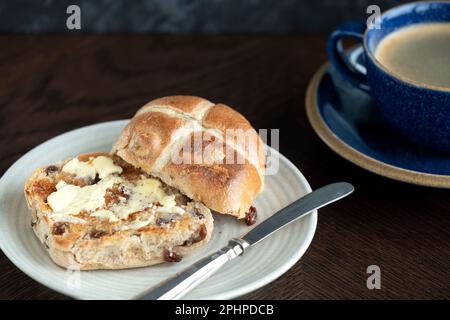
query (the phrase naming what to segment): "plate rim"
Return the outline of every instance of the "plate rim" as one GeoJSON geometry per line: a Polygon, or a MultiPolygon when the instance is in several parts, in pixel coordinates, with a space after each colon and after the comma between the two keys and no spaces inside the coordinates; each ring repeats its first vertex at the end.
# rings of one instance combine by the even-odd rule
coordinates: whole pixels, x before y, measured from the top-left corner
{"type": "MultiPolygon", "coordinates": [[[[305,240],[291,257],[283,263],[281,267],[270,272],[257,281],[237,288],[233,290],[211,295],[208,298],[212,300],[225,300],[240,297],[258,289],[274,281],[295,265],[305,253],[310,246],[315,234],[317,227],[318,215],[318,211],[315,210],[308,215],[310,221],[307,227],[307,233],[305,236],[305,240]]],[[[4,177],[8,176],[18,162],[22,159],[28,156],[38,148],[44,145],[52,143],[55,139],[60,139],[67,135],[75,133],[95,126],[114,125],[124,125],[131,119],[123,119],[96,123],[67,131],[62,133],[43,142],[32,148],[13,163],[4,173],[0,178],[0,188],[4,187],[4,177]]],[[[82,294],[75,292],[72,294],[65,292],[51,282],[46,283],[37,277],[28,270],[23,269],[20,259],[17,259],[9,250],[5,250],[3,232],[0,232],[0,248],[7,258],[22,272],[35,281],[63,295],[77,299],[86,299],[82,294]]],[[[287,158],[277,150],[267,146],[273,152],[279,156],[282,162],[284,161],[289,170],[293,172],[299,179],[299,181],[307,193],[312,191],[309,183],[300,170],[287,158]]],[[[4,228],[0,214],[0,229],[4,228]]]]}
{"type": "Polygon", "coordinates": [[[365,154],[351,146],[338,137],[328,126],[320,113],[317,98],[317,94],[320,83],[323,77],[331,66],[329,62],[326,62],[315,72],[308,85],[305,98],[306,113],[309,121],[314,130],[324,143],[336,153],[352,163],[371,172],[394,180],[422,186],[441,188],[450,188],[450,175],[445,175],[433,174],[407,169],[389,164],[376,159],[365,154]]]}

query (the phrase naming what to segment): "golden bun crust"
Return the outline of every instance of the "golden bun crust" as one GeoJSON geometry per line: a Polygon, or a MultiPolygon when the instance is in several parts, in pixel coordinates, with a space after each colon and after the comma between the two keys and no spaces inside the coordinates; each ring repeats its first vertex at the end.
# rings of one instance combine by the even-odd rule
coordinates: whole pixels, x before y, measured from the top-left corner
{"type": "MultiPolygon", "coordinates": [[[[194,202],[189,199],[183,204],[186,211],[179,219],[167,221],[162,225],[153,223],[137,229],[121,229],[117,227],[130,222],[135,216],[112,223],[89,217],[83,224],[76,221],[62,222],[52,216],[52,211],[46,200],[49,194],[55,191],[55,186],[59,180],[74,178],[65,176],[60,170],[70,159],[63,162],[35,170],[26,182],[24,189],[25,197],[32,214],[32,226],[35,233],[44,245],[53,261],[62,267],[82,270],[105,269],[119,269],[148,266],[168,261],[174,261],[190,253],[210,240],[213,229],[213,220],[210,210],[199,202],[194,202]]],[[[77,156],[80,161],[101,155],[115,158],[111,155],[106,153],[92,153],[77,156]]],[[[84,182],[73,180],[74,184],[84,182]]],[[[117,163],[123,166],[123,161],[117,158],[121,162],[117,163]]]]}
{"type": "Polygon", "coordinates": [[[191,96],[170,96],[154,100],[141,107],[123,131],[111,151],[127,162],[160,179],[169,185],[179,190],[190,198],[202,202],[209,208],[217,212],[243,218],[250,208],[256,196],[263,190],[265,165],[264,145],[258,134],[248,121],[238,112],[223,104],[215,104],[203,98],[191,96]],[[241,134],[245,139],[228,139],[229,135],[241,134]],[[190,161],[178,161],[188,154],[190,161]],[[200,144],[195,142],[198,135],[202,136],[200,144]],[[201,155],[201,161],[195,161],[197,155],[201,155]],[[182,146],[190,146],[190,150],[182,146]]]}

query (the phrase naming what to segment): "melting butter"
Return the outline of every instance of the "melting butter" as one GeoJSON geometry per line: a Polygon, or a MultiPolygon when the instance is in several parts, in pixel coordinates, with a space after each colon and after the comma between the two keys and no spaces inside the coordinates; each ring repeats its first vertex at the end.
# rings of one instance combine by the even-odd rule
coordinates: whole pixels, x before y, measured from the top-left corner
{"type": "MultiPolygon", "coordinates": [[[[100,180],[95,184],[82,187],[68,184],[61,180],[56,186],[57,190],[48,196],[47,201],[53,212],[53,217],[60,219],[70,219],[69,215],[78,215],[81,211],[89,212],[91,216],[106,220],[113,222],[128,218],[131,213],[138,212],[150,207],[156,212],[182,214],[185,212],[183,208],[176,206],[175,195],[168,195],[162,187],[162,183],[158,180],[153,178],[147,178],[143,175],[134,184],[114,174],[122,172],[122,167],[114,165],[112,159],[104,156],[99,156],[87,162],[83,162],[75,158],[70,161],[63,167],[63,171],[84,178],[88,177],[93,179],[98,173],[100,180]],[[127,197],[119,197],[119,202],[105,208],[105,198],[106,190],[111,188],[117,183],[126,190],[127,197]]],[[[145,221],[136,221],[131,223],[129,228],[137,229],[150,223],[150,219],[145,221]]]]}
{"type": "Polygon", "coordinates": [[[108,157],[104,156],[99,156],[86,162],[80,161],[76,158],[72,159],[63,166],[62,171],[76,176],[82,178],[89,178],[94,179],[98,173],[100,179],[104,178],[115,173],[121,174],[122,168],[119,166],[114,164],[112,159],[108,157]]]}
{"type": "Polygon", "coordinates": [[[107,220],[110,222],[115,222],[119,221],[119,220],[116,215],[112,211],[104,209],[100,209],[102,210],[98,210],[90,214],[90,216],[93,216],[102,219],[107,220]]]}
{"type": "Polygon", "coordinates": [[[161,188],[162,184],[159,180],[151,178],[146,178],[142,176],[137,182],[135,186],[127,186],[129,192],[129,196],[128,200],[119,202],[118,204],[113,205],[110,209],[118,215],[122,219],[127,218],[129,214],[140,211],[148,207],[153,203],[158,202],[163,207],[169,210],[176,206],[175,195],[167,195],[165,191],[161,188]]]}
{"type": "Polygon", "coordinates": [[[105,194],[107,189],[112,187],[115,183],[119,183],[122,179],[114,176],[107,176],[96,184],[82,187],[68,184],[61,180],[56,186],[57,191],[53,192],[48,196],[47,201],[53,211],[57,213],[76,215],[83,211],[93,211],[104,206],[105,202],[105,194]]]}

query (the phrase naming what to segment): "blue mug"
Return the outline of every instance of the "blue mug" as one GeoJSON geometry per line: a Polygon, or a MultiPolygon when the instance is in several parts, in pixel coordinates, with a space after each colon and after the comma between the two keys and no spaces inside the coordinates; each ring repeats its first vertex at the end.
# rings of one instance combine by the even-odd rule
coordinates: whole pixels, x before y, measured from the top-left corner
{"type": "Polygon", "coordinates": [[[395,7],[382,14],[379,21],[379,28],[372,28],[366,29],[366,24],[359,22],[351,22],[338,27],[329,37],[327,44],[327,52],[331,63],[343,79],[352,85],[370,94],[376,103],[385,119],[395,131],[414,144],[440,151],[450,152],[450,88],[438,88],[401,78],[388,70],[376,59],[374,53],[379,43],[389,34],[401,28],[421,23],[450,22],[450,2],[415,2],[395,7]],[[347,37],[356,38],[362,42],[364,50],[366,73],[364,74],[354,68],[347,62],[341,40],[347,37]]]}

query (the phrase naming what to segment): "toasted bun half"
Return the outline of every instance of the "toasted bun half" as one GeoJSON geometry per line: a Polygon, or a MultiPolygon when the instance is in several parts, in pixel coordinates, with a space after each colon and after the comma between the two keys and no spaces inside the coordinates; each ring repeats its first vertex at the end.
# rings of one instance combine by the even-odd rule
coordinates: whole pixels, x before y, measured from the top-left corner
{"type": "Polygon", "coordinates": [[[138,110],[113,147],[112,152],[127,162],[160,179],[169,185],[179,190],[190,198],[201,202],[211,209],[220,213],[232,215],[239,218],[245,217],[258,193],[263,191],[265,163],[264,145],[258,134],[248,121],[238,112],[223,104],[216,104],[202,98],[193,96],[170,96],[151,101],[138,110]]]}
{"type": "Polygon", "coordinates": [[[71,159],[52,165],[37,169],[26,182],[24,191],[27,203],[32,212],[32,226],[36,235],[45,246],[54,262],[63,267],[82,270],[103,269],[118,269],[147,266],[164,262],[177,262],[185,255],[208,242],[213,230],[213,220],[210,210],[200,202],[192,201],[175,189],[137,169],[115,156],[104,153],[92,153],[78,156],[75,163],[71,159]],[[92,168],[79,165],[90,164],[100,157],[99,172],[89,172],[92,168]],[[70,198],[74,191],[79,198],[70,198]],[[79,201],[80,197],[87,200],[79,201]]]}

